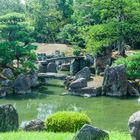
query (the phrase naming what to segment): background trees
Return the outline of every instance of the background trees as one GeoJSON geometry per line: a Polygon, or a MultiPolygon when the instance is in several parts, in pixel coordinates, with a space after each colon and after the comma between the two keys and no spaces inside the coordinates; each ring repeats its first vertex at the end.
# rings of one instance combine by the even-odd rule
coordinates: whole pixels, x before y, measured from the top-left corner
{"type": "Polygon", "coordinates": [[[88,50],[92,51],[103,46],[106,46],[111,45],[117,48],[120,55],[124,55],[125,53],[125,49],[126,45],[133,47],[138,43],[140,42],[139,38],[140,32],[139,25],[140,27],[140,20],[139,16],[140,12],[140,4],[138,1],[134,0],[130,1],[131,0],[112,0],[114,1],[108,0],[100,0],[102,1],[95,0],[93,3],[94,10],[93,15],[93,19],[95,18],[94,22],[95,21],[93,25],[85,26],[83,29],[84,32],[83,37],[85,39],[86,45],[88,50]],[[99,16],[98,20],[96,20],[96,14],[97,15],[99,16]]]}
{"type": "MultiPolygon", "coordinates": [[[[62,43],[67,43],[75,46],[75,45],[83,48],[87,48],[87,52],[94,53],[101,47],[110,45],[117,49],[120,55],[124,55],[126,46],[130,46],[133,48],[138,48],[140,43],[140,2],[137,0],[93,0],[25,0],[25,4],[21,3],[21,0],[1,0],[0,3],[1,8],[0,9],[0,14],[2,15],[6,14],[10,12],[16,12],[25,14],[28,21],[33,28],[32,36],[36,42],[57,43],[55,42],[62,43]]],[[[24,38],[27,34],[21,37],[19,38],[24,38]]]]}

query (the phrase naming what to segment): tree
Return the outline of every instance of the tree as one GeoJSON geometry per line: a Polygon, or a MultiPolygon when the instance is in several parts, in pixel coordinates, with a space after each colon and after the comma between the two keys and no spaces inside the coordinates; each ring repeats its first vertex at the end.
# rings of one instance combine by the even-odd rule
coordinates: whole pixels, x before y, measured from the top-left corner
{"type": "Polygon", "coordinates": [[[139,25],[140,27],[140,3],[135,0],[109,0],[104,0],[100,1],[96,0],[94,2],[96,14],[98,10],[98,13],[100,18],[99,22],[89,26],[84,27],[85,33],[83,37],[85,40],[87,47],[91,49],[95,47],[95,48],[99,48],[103,46],[109,45],[113,45],[117,47],[120,55],[124,55],[125,53],[125,46],[128,45],[133,46],[135,42],[139,42],[140,30],[139,25]]]}
{"type": "Polygon", "coordinates": [[[32,40],[31,35],[31,31],[32,33],[33,29],[28,22],[26,22],[24,14],[14,13],[10,13],[12,14],[7,14],[3,16],[0,16],[0,34],[1,38],[0,47],[0,56],[1,60],[0,63],[2,66],[6,66],[11,63],[16,59],[17,61],[17,68],[23,68],[23,66],[24,66],[29,67],[25,69],[31,70],[33,68],[34,70],[34,67],[31,68],[31,66],[29,63],[29,62],[34,60],[35,59],[35,55],[33,50],[35,49],[35,46],[31,45],[30,43],[32,40]],[[26,66],[25,64],[26,62],[26,66]],[[28,66],[27,65],[28,62],[28,66]]]}
{"type": "Polygon", "coordinates": [[[71,21],[71,16],[73,12],[72,6],[73,4],[73,0],[26,0],[26,4],[27,12],[32,18],[34,27],[35,27],[34,36],[37,42],[45,42],[54,43],[58,41],[58,40],[57,36],[62,28],[71,21]]]}

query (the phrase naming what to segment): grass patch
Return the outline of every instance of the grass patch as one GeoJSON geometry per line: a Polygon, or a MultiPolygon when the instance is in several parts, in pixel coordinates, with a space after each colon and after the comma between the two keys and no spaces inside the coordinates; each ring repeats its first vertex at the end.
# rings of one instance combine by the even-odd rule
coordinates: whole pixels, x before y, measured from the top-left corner
{"type": "MultiPolygon", "coordinates": [[[[74,135],[75,134],[67,133],[56,133],[40,132],[11,132],[9,133],[1,133],[0,136],[0,140],[72,140],[72,139],[74,135]]],[[[111,132],[109,133],[110,139],[111,140],[131,140],[131,138],[129,134],[117,132],[111,132]]]]}

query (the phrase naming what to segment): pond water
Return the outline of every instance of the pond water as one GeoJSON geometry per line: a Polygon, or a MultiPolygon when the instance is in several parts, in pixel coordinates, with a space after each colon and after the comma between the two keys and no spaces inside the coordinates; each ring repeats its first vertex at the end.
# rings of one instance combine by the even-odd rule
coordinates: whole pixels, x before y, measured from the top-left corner
{"type": "Polygon", "coordinates": [[[66,110],[75,111],[79,111],[84,112],[91,118],[93,126],[95,126],[99,127],[103,129],[109,130],[128,131],[127,123],[130,115],[134,112],[140,110],[140,104],[138,104],[137,100],[139,99],[135,98],[131,99],[133,98],[122,99],[106,97],[86,98],[71,96],[62,96],[61,94],[65,91],[62,82],[57,80],[51,80],[53,81],[49,81],[49,85],[47,86],[41,87],[34,91],[31,95],[27,95],[26,97],[18,96],[11,96],[4,98],[0,99],[0,104],[4,104],[9,103],[13,105],[17,110],[19,115],[19,119],[20,123],[23,121],[25,121],[37,118],[43,119],[50,114],[59,111],[66,110]]]}

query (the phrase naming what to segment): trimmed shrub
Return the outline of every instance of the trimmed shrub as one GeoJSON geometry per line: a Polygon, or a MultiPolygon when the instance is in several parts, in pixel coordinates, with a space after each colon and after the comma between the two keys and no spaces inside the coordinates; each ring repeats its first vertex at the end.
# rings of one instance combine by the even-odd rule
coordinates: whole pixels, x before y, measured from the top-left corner
{"type": "Polygon", "coordinates": [[[124,64],[126,67],[126,71],[129,79],[134,79],[138,78],[139,80],[140,76],[140,51],[132,55],[125,58],[121,58],[117,59],[114,63],[115,67],[117,65],[124,64]]]}
{"type": "Polygon", "coordinates": [[[56,132],[75,132],[81,128],[84,124],[91,124],[91,120],[90,119],[86,114],[77,112],[63,111],[62,112],[58,112],[49,116],[50,117],[46,118],[45,123],[45,129],[46,127],[47,131],[56,132]]]}

